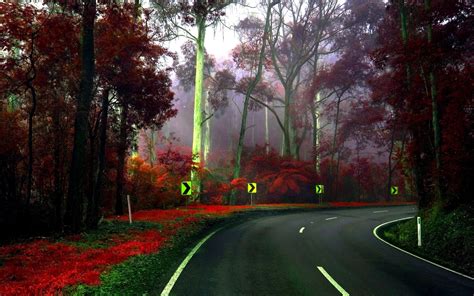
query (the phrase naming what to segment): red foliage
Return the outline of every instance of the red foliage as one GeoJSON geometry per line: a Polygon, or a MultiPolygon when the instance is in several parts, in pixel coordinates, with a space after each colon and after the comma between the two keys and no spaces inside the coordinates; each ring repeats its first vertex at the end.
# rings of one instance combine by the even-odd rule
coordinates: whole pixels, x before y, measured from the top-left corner
{"type": "Polygon", "coordinates": [[[445,197],[436,202],[448,208],[471,202],[473,172],[472,168],[474,161],[472,152],[473,148],[472,134],[473,120],[472,104],[473,82],[472,38],[468,37],[474,33],[472,23],[473,8],[467,1],[431,1],[428,6],[418,1],[408,1],[401,8],[401,2],[391,1],[383,21],[378,28],[378,47],[371,55],[379,71],[371,82],[373,91],[372,101],[388,105],[392,108],[393,118],[397,125],[407,130],[410,135],[408,147],[409,162],[416,168],[417,191],[421,207],[430,206],[434,201],[437,179],[443,184],[440,189],[445,197]],[[436,169],[436,152],[434,138],[433,106],[436,106],[439,121],[441,144],[439,156],[441,167],[436,169]],[[406,39],[402,36],[401,17],[403,13],[408,21],[406,39]]]}
{"type": "Polygon", "coordinates": [[[100,283],[99,275],[111,265],[119,263],[134,255],[151,253],[157,251],[167,238],[154,229],[133,235],[131,240],[118,242],[114,247],[95,249],[84,249],[62,243],[51,243],[45,240],[39,240],[29,243],[0,247],[0,258],[4,259],[4,263],[0,268],[0,295],[18,295],[22,294],[49,295],[61,294],[61,289],[69,285],[82,284],[96,285],[100,283]]]}
{"type": "MultiPolygon", "coordinates": [[[[264,186],[269,194],[275,194],[278,196],[287,195],[294,196],[300,193],[303,186],[307,187],[313,181],[316,174],[312,166],[309,162],[298,161],[288,158],[281,157],[272,151],[270,155],[256,153],[246,168],[246,172],[250,171],[256,173],[255,178],[256,181],[264,186]],[[258,170],[253,169],[258,167],[258,170]]],[[[262,190],[260,186],[259,191],[262,190]]]]}
{"type": "Polygon", "coordinates": [[[248,182],[246,178],[236,178],[238,179],[233,179],[231,182],[231,186],[236,189],[240,189],[243,190],[247,188],[247,184],[248,182]]]}
{"type": "Polygon", "coordinates": [[[130,158],[127,165],[127,170],[129,174],[129,193],[131,194],[133,205],[135,209],[164,208],[180,205],[184,203],[184,197],[179,194],[179,187],[181,182],[186,179],[193,164],[191,154],[187,155],[174,151],[170,148],[168,150],[157,153],[157,163],[152,166],[137,155],[130,158]]]}

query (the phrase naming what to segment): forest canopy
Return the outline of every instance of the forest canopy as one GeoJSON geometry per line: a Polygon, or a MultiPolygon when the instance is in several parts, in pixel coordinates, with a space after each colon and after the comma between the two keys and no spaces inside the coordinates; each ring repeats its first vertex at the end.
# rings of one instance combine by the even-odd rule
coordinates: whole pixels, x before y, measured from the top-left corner
{"type": "Polygon", "coordinates": [[[104,216],[123,214],[128,195],[134,209],[169,208],[190,203],[221,204],[245,204],[250,202],[246,189],[247,182],[259,183],[258,202],[275,203],[317,202],[314,185],[325,184],[324,201],[417,201],[421,209],[433,208],[449,211],[471,203],[473,172],[473,29],[473,8],[468,1],[347,0],[339,1],[276,0],[245,4],[238,1],[156,1],[128,3],[86,0],[82,1],[48,1],[44,3],[0,2],[0,190],[0,235],[6,239],[16,232],[26,234],[77,232],[96,227],[104,216]],[[180,194],[180,183],[192,180],[193,194],[189,198],[180,194]],[[223,53],[222,39],[234,35],[231,51],[223,53]]]}

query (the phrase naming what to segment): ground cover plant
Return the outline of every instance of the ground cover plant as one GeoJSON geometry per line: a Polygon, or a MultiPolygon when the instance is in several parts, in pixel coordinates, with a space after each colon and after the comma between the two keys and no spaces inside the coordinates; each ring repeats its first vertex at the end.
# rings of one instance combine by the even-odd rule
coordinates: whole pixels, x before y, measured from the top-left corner
{"type": "Polygon", "coordinates": [[[422,247],[417,247],[417,230],[416,219],[413,219],[393,224],[381,229],[380,233],[384,239],[396,245],[413,253],[442,265],[461,272],[470,276],[474,276],[474,217],[472,210],[458,209],[448,213],[428,211],[420,213],[422,218],[422,247]]]}
{"type": "MultiPolygon", "coordinates": [[[[131,286],[126,282],[128,277],[123,274],[139,272],[130,266],[145,264],[145,268],[159,269],[154,273],[165,281],[168,273],[181,257],[205,231],[224,218],[231,218],[238,213],[256,213],[283,210],[313,209],[320,207],[343,207],[391,205],[404,203],[357,203],[353,202],[328,205],[306,204],[265,204],[254,206],[191,205],[183,208],[166,210],[144,210],[133,214],[134,223],[129,224],[127,216],[112,217],[101,223],[98,229],[79,234],[58,238],[45,238],[19,243],[14,243],[0,247],[0,295],[37,294],[53,294],[62,292],[66,287],[75,287],[82,291],[90,291],[85,286],[98,286],[99,291],[125,286],[132,288],[140,283],[135,283],[131,286]],[[120,279],[113,279],[116,273],[121,274],[120,279]],[[168,258],[165,254],[176,254],[168,258]]],[[[149,285],[136,290],[150,289],[149,285]]]]}

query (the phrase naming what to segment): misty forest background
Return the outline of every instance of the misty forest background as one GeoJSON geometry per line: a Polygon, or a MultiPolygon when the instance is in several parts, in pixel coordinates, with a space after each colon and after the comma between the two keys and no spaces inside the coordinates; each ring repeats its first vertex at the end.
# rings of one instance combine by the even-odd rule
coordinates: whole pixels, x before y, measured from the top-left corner
{"type": "Polygon", "coordinates": [[[96,227],[104,216],[124,213],[126,196],[130,195],[133,209],[170,208],[193,202],[216,204],[248,204],[247,182],[258,182],[257,203],[317,203],[314,184],[325,184],[324,201],[417,201],[420,208],[446,212],[472,205],[473,179],[473,6],[467,1],[346,0],[281,0],[243,3],[227,0],[124,2],[86,0],[82,1],[47,1],[43,3],[0,3],[0,228],[2,238],[56,232],[77,232],[96,227]],[[239,38],[236,46],[226,58],[216,58],[207,52],[204,40],[226,25],[239,38]],[[193,180],[193,196],[180,196],[180,182],[193,180]],[[399,195],[390,195],[390,186],[399,186],[399,195]],[[232,26],[227,19],[237,15],[240,20],[232,26]]]}

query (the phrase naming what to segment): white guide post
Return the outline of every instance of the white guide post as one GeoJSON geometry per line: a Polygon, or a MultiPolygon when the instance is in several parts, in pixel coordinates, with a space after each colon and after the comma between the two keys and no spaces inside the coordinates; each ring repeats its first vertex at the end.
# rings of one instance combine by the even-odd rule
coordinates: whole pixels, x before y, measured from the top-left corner
{"type": "Polygon", "coordinates": [[[131,208],[130,197],[131,196],[127,195],[128,210],[129,218],[129,223],[132,224],[132,217],[131,208]]]}
{"type": "Polygon", "coordinates": [[[422,244],[421,239],[421,217],[417,217],[417,231],[418,243],[418,247],[421,247],[422,244]]]}

